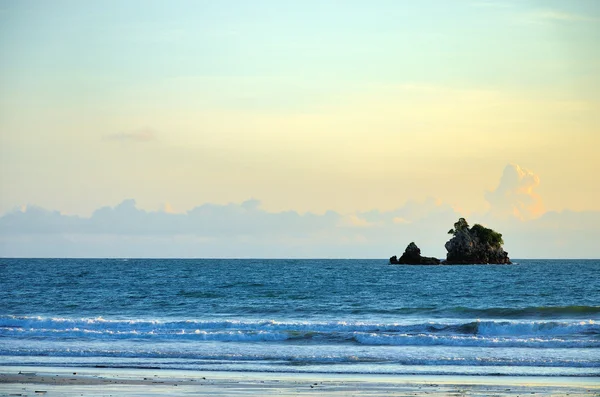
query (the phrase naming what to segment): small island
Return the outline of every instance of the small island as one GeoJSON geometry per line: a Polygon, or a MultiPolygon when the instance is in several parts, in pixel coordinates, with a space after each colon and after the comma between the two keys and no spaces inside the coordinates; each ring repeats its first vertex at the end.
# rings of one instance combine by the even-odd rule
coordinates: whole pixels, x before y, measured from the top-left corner
{"type": "Polygon", "coordinates": [[[427,265],[435,265],[444,264],[448,265],[465,264],[511,264],[508,254],[502,247],[503,243],[502,234],[476,223],[470,228],[465,218],[460,218],[448,232],[453,236],[445,245],[447,252],[446,260],[442,261],[436,258],[421,256],[421,251],[414,242],[410,243],[400,258],[394,255],[390,259],[390,264],[427,265]]]}
{"type": "Polygon", "coordinates": [[[390,257],[390,264],[422,265],[440,265],[440,260],[436,258],[432,257],[427,257],[421,256],[421,252],[414,242],[411,242],[407,247],[405,251],[399,259],[395,256],[390,257]]]}

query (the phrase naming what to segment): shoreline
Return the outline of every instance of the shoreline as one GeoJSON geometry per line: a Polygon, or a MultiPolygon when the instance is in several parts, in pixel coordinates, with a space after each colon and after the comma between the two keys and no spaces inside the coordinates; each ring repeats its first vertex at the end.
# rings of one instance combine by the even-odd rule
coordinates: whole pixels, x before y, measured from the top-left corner
{"type": "Polygon", "coordinates": [[[392,396],[425,395],[436,397],[449,395],[466,396],[517,396],[526,394],[541,396],[600,396],[600,379],[596,377],[551,377],[505,376],[393,375],[298,373],[232,372],[148,369],[41,367],[7,366],[0,368],[0,396],[17,395],[99,395],[114,394],[130,396],[147,395],[165,395],[182,396],[190,394],[212,396],[263,395],[318,395],[339,396],[346,395],[363,396],[388,395],[392,396]]]}

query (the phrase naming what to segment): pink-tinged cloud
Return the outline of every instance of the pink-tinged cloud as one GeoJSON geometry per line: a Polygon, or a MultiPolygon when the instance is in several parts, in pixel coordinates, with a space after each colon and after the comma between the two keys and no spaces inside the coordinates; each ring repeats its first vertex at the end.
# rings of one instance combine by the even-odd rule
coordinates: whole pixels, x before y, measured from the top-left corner
{"type": "Polygon", "coordinates": [[[163,205],[162,211],[167,214],[175,214],[176,212],[173,208],[171,204],[167,202],[163,205]]]}
{"type": "Polygon", "coordinates": [[[527,220],[535,218],[545,213],[542,198],[533,191],[540,183],[539,177],[534,173],[515,164],[506,165],[498,186],[495,190],[486,193],[485,197],[491,207],[490,214],[496,217],[508,217],[513,216],[522,220],[527,220]]]}

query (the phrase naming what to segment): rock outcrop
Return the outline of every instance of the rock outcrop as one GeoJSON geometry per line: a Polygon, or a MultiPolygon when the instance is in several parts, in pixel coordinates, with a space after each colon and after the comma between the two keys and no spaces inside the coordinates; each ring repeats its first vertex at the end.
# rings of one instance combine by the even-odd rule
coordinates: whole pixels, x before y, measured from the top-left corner
{"type": "Polygon", "coordinates": [[[476,223],[473,227],[469,226],[464,218],[461,218],[448,233],[453,235],[452,239],[445,243],[445,247],[448,252],[444,264],[511,264],[508,254],[502,247],[503,242],[501,234],[476,223]]]}
{"type": "MultiPolygon", "coordinates": [[[[478,224],[470,227],[464,218],[460,218],[449,231],[453,236],[445,245],[447,252],[446,260],[442,261],[441,264],[453,265],[458,264],[511,264],[508,254],[503,248],[502,234],[478,224]]],[[[413,241],[407,247],[405,251],[400,258],[393,256],[389,260],[391,264],[424,265],[437,265],[441,263],[437,258],[421,256],[421,251],[413,241]]]]}
{"type": "Polygon", "coordinates": [[[390,264],[396,264],[419,265],[436,265],[440,264],[440,260],[436,258],[432,257],[427,257],[421,256],[421,252],[414,242],[411,242],[407,247],[402,255],[399,259],[395,256],[390,257],[390,264]]]}

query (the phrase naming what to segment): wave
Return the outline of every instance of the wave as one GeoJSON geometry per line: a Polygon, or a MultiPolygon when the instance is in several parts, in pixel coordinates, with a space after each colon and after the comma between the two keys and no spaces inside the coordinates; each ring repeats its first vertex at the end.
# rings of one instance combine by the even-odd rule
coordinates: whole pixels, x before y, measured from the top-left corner
{"type": "Polygon", "coordinates": [[[600,348],[600,341],[590,340],[551,338],[489,338],[473,336],[448,336],[428,335],[424,334],[416,335],[399,334],[395,335],[383,334],[355,334],[354,337],[359,343],[369,345],[410,346],[450,346],[473,347],[514,347],[537,348],[600,348]]]}
{"type": "Polygon", "coordinates": [[[535,307],[515,308],[505,308],[501,307],[491,308],[476,308],[458,307],[448,309],[448,312],[453,314],[471,316],[478,318],[505,318],[509,319],[516,318],[533,318],[572,317],[576,318],[594,316],[600,314],[600,306],[533,306],[535,307]]]}
{"type": "Polygon", "coordinates": [[[488,321],[482,320],[463,322],[437,322],[405,323],[350,321],[323,322],[315,321],[281,321],[269,320],[259,321],[225,320],[218,321],[186,319],[188,320],[106,319],[101,317],[76,319],[68,318],[53,318],[18,316],[0,316],[0,329],[27,329],[32,330],[43,329],[64,330],[77,328],[93,331],[127,332],[125,331],[154,332],[185,331],[227,329],[259,331],[293,331],[330,332],[419,332],[491,335],[551,335],[584,334],[591,335],[600,334],[600,323],[593,320],[579,321],[488,321]]]}
{"type": "Polygon", "coordinates": [[[319,343],[357,343],[363,345],[422,346],[496,347],[551,348],[600,348],[600,340],[571,338],[553,338],[533,337],[529,338],[499,337],[461,336],[453,335],[366,333],[355,332],[341,335],[326,335],[322,333],[291,331],[287,332],[247,331],[218,331],[210,332],[197,330],[189,332],[182,331],[175,333],[159,335],[155,332],[141,333],[136,331],[122,332],[104,332],[75,329],[57,330],[42,329],[35,331],[16,331],[16,333],[0,335],[5,336],[17,336],[21,332],[23,337],[34,338],[86,339],[93,338],[99,340],[131,339],[153,341],[174,340],[237,342],[276,342],[300,340],[310,340],[319,343]]]}
{"type": "Polygon", "coordinates": [[[64,339],[141,339],[157,341],[164,340],[188,340],[234,342],[277,342],[301,340],[309,340],[313,343],[356,343],[366,345],[436,345],[459,346],[560,348],[600,348],[600,323],[592,320],[582,321],[488,321],[396,323],[361,322],[261,321],[252,321],[146,320],[142,319],[122,320],[110,320],[99,317],[79,319],[5,316],[0,318],[0,336],[13,338],[64,339]]]}
{"type": "Polygon", "coordinates": [[[570,306],[534,306],[518,308],[510,307],[493,307],[489,308],[453,307],[442,308],[436,307],[391,308],[379,309],[357,309],[351,312],[355,315],[368,314],[414,316],[423,316],[441,318],[471,318],[496,319],[580,319],[600,316],[600,306],[582,306],[572,305],[570,306]]]}
{"type": "MultiPolygon", "coordinates": [[[[246,352],[236,353],[213,353],[209,351],[177,350],[156,348],[146,349],[142,348],[120,350],[108,348],[72,348],[68,349],[50,348],[31,348],[15,347],[10,349],[0,349],[0,356],[18,357],[71,358],[153,359],[162,366],[182,360],[186,360],[185,365],[213,365],[253,363],[255,365],[271,365],[275,364],[280,366],[297,367],[304,365],[363,364],[417,366],[482,366],[497,367],[501,366],[530,367],[600,368],[600,361],[588,358],[564,358],[524,357],[487,357],[483,356],[473,357],[428,357],[407,355],[386,357],[387,356],[359,356],[351,354],[332,354],[325,352],[318,354],[287,354],[285,350],[274,353],[251,354],[246,352]]],[[[90,362],[95,364],[104,360],[96,359],[90,362]]]]}

